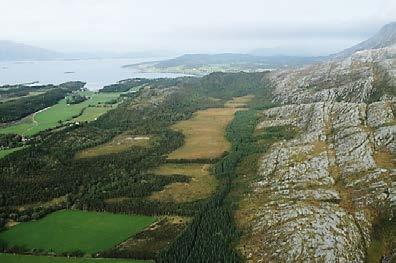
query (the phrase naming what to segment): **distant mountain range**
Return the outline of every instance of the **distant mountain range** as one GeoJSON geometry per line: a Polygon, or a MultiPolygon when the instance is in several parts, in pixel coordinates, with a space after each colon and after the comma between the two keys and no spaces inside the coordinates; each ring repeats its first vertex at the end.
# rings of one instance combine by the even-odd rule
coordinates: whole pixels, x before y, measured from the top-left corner
{"type": "Polygon", "coordinates": [[[190,67],[200,67],[205,65],[220,64],[247,64],[274,65],[278,65],[278,66],[287,64],[292,65],[297,65],[307,63],[320,61],[321,58],[317,57],[308,57],[286,56],[256,56],[248,54],[228,53],[221,54],[187,54],[171,59],[159,62],[156,66],[158,68],[164,68],[181,66],[190,67]]]}
{"type": "Polygon", "coordinates": [[[13,41],[0,40],[0,60],[23,60],[27,59],[36,60],[41,60],[58,58],[63,57],[63,54],[53,51],[49,50],[28,45],[12,42],[13,41]]]}
{"type": "Polygon", "coordinates": [[[141,71],[162,71],[179,72],[192,74],[197,73],[205,74],[212,71],[237,71],[241,70],[246,71],[258,71],[264,68],[275,68],[295,66],[335,59],[342,59],[349,56],[357,51],[369,49],[376,49],[391,46],[396,44],[396,22],[392,22],[382,27],[379,32],[369,39],[343,51],[332,55],[319,57],[289,56],[272,56],[267,54],[279,52],[279,49],[272,49],[258,50],[254,51],[250,54],[237,54],[233,53],[221,54],[189,54],[177,57],[173,59],[157,62],[148,63],[137,65],[141,71]]]}
{"type": "Polygon", "coordinates": [[[286,56],[256,56],[248,54],[228,53],[221,54],[186,54],[169,60],[145,62],[141,63],[126,65],[124,67],[132,68],[142,73],[174,73],[194,75],[205,75],[214,72],[238,72],[242,71],[247,72],[256,72],[285,67],[294,67],[310,63],[314,63],[322,61],[323,57],[308,57],[286,56]]]}
{"type": "Polygon", "coordinates": [[[42,60],[65,59],[78,59],[101,58],[141,58],[166,57],[170,57],[174,54],[166,51],[134,52],[126,52],[122,53],[110,52],[82,52],[64,53],[55,51],[33,46],[6,40],[0,40],[0,61],[3,60],[42,60]]]}

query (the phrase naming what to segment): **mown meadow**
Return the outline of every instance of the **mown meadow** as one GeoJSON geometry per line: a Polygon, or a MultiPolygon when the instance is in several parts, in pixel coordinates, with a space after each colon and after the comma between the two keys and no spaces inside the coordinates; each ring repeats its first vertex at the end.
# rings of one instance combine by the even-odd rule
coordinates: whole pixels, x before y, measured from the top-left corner
{"type": "Polygon", "coordinates": [[[89,99],[77,104],[67,104],[65,99],[60,100],[57,104],[51,106],[24,118],[20,123],[12,124],[6,127],[0,128],[0,133],[13,133],[27,136],[31,136],[45,130],[57,127],[63,122],[70,121],[76,122],[77,121],[92,121],[112,108],[112,105],[106,103],[119,97],[120,93],[96,93],[88,91],[82,92],[81,93],[89,98],[89,99]]]}
{"type": "Polygon", "coordinates": [[[80,211],[76,210],[60,210],[36,221],[24,222],[12,227],[6,231],[0,232],[0,239],[10,247],[23,247],[29,250],[33,249],[57,253],[74,252],[79,251],[83,254],[90,253],[90,254],[110,248],[132,236],[155,222],[155,217],[136,215],[126,215],[106,213],[80,211]]]}

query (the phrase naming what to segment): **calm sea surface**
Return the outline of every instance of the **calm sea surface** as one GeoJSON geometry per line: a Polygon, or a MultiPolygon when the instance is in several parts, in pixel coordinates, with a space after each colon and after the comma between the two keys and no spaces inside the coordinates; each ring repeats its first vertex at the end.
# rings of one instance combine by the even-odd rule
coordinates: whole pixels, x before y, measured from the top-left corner
{"type": "Polygon", "coordinates": [[[9,84],[19,84],[35,82],[39,82],[39,84],[58,84],[69,81],[83,81],[87,83],[86,87],[91,90],[97,90],[106,85],[111,84],[124,79],[138,77],[150,78],[175,77],[183,76],[183,74],[159,73],[140,73],[133,69],[129,68],[122,68],[123,65],[143,62],[148,61],[153,61],[162,60],[159,58],[147,58],[145,59],[92,59],[70,60],[33,61],[15,62],[17,61],[0,61],[0,85],[9,84]]]}

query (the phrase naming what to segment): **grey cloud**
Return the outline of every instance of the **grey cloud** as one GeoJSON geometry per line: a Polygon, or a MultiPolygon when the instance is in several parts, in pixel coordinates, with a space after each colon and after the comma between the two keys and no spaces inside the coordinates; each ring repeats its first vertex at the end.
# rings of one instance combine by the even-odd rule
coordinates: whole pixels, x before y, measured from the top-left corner
{"type": "Polygon", "coordinates": [[[340,38],[359,39],[369,37],[379,30],[380,27],[387,22],[365,22],[357,24],[347,25],[294,25],[279,25],[275,23],[266,25],[248,25],[246,26],[234,25],[219,27],[214,26],[212,27],[186,28],[186,27],[175,30],[172,34],[172,36],[182,35],[199,39],[222,39],[227,40],[244,39],[248,40],[255,39],[265,40],[272,39],[284,39],[297,38],[301,39],[308,38],[321,38],[325,39],[330,38],[340,38]]]}
{"type": "Polygon", "coordinates": [[[266,47],[296,44],[308,46],[313,45],[320,46],[320,52],[329,52],[337,48],[344,48],[351,43],[369,37],[383,24],[396,19],[396,0],[279,0],[204,0],[196,1],[174,0],[115,0],[0,0],[0,39],[6,39],[62,51],[90,51],[95,50],[122,51],[139,51],[151,49],[170,49],[180,52],[188,51],[201,52],[219,51],[234,52],[266,47]]]}

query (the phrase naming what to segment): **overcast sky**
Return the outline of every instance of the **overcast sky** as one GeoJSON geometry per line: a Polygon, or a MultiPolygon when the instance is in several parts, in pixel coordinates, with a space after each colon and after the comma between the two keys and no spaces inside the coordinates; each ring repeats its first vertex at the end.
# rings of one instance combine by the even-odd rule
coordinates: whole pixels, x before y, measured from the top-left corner
{"type": "Polygon", "coordinates": [[[246,52],[261,48],[275,48],[316,55],[334,52],[347,47],[369,37],[384,24],[396,20],[396,0],[213,0],[36,0],[0,0],[0,39],[25,43],[65,52],[74,51],[119,51],[170,50],[182,53],[189,52],[246,52]]]}

